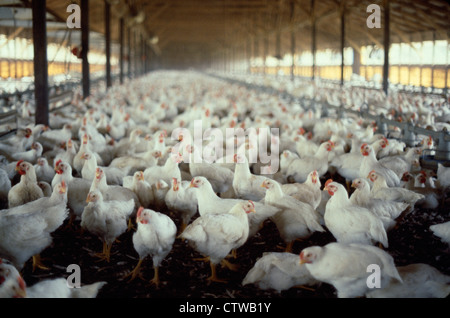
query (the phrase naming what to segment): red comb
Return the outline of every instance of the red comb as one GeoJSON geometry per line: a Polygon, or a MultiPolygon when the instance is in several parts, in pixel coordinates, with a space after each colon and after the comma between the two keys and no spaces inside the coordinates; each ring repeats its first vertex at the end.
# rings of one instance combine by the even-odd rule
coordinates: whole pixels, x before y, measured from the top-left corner
{"type": "Polygon", "coordinates": [[[361,149],[367,146],[369,144],[365,143],[361,145],[361,149]]]}
{"type": "Polygon", "coordinates": [[[23,160],[19,160],[16,165],[17,167],[23,162],[25,161],[23,160]]]}
{"type": "Polygon", "coordinates": [[[325,183],[325,187],[329,186],[327,185],[329,184],[334,181],[332,179],[328,179],[325,183]]]}

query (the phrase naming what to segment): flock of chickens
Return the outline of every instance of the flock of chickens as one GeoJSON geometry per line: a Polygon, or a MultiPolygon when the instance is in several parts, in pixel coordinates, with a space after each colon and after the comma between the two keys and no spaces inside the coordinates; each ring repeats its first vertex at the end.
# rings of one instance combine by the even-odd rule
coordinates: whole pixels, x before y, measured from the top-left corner
{"type": "MultiPolygon", "coordinates": [[[[159,271],[177,240],[183,240],[210,263],[210,282],[226,282],[217,274],[216,265],[237,270],[230,258],[239,258],[239,250],[269,222],[273,222],[285,246],[283,252],[268,251],[259,257],[241,284],[280,292],[299,285],[309,289],[326,282],[334,287],[338,297],[447,297],[450,292],[450,278],[426,263],[395,267],[395,260],[385,249],[389,247],[388,232],[395,228],[416,207],[434,209],[447,204],[450,185],[450,169],[440,164],[437,173],[421,168],[419,159],[422,151],[433,147],[433,139],[419,135],[416,147],[409,148],[395,138],[377,134],[373,123],[354,117],[335,119],[272,95],[254,91],[198,73],[159,71],[73,103],[73,107],[52,112],[49,127],[33,124],[33,117],[22,116],[16,135],[1,141],[0,194],[4,209],[0,213],[0,297],[96,297],[106,283],[101,281],[81,288],[69,288],[63,279],[43,280],[29,288],[20,273],[29,261],[34,268],[47,269],[38,256],[54,243],[52,233],[62,226],[72,227],[77,223],[85,231],[97,237],[103,245],[102,251],[92,257],[106,263],[125,232],[133,230],[132,247],[139,256],[138,264],[126,275],[132,280],[142,276],[142,262],[151,257],[154,270],[151,285],[161,286],[159,271]],[[216,162],[199,162],[193,159],[198,154],[191,137],[173,131],[180,127],[192,132],[194,121],[200,119],[204,129],[217,128],[224,132],[228,128],[280,128],[279,136],[267,136],[280,153],[278,171],[259,161],[250,160],[249,150],[257,146],[251,139],[235,140],[236,154],[224,161],[217,153],[216,162]],[[311,246],[302,250],[300,255],[291,252],[295,241],[309,239],[315,232],[328,232],[336,239],[323,246],[311,246]],[[380,288],[370,288],[367,283],[369,267],[375,264],[380,270],[380,288]],[[173,215],[182,220],[178,225],[173,215]]],[[[421,113],[430,106],[424,97],[408,98],[400,94],[400,100],[388,103],[385,113],[414,119],[418,125],[422,119],[428,123],[445,108],[435,103],[433,112],[421,113]]],[[[450,245],[450,221],[429,227],[437,237],[450,245]]],[[[24,103],[29,109],[21,114],[33,114],[32,104],[24,103]]],[[[347,92],[347,99],[355,99],[351,92],[347,92]]],[[[207,146],[210,139],[204,137],[203,144],[207,146]]],[[[449,124],[435,123],[440,128],[449,124]]]]}

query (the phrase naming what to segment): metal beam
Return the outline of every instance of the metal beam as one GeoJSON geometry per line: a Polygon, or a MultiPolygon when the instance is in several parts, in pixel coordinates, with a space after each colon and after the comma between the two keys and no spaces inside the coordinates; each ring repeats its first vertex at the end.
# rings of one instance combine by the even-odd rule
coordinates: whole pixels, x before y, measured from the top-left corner
{"type": "Polygon", "coordinates": [[[82,44],[81,52],[82,66],[83,98],[89,97],[90,93],[90,84],[89,63],[88,59],[89,43],[89,0],[81,0],[81,22],[82,44]]]}
{"type": "Polygon", "coordinates": [[[106,0],[104,2],[104,13],[105,35],[105,49],[106,63],[105,68],[106,66],[106,88],[111,87],[112,83],[111,82],[111,39],[110,16],[110,14],[111,8],[109,2],[106,0]]]}
{"type": "Polygon", "coordinates": [[[389,75],[389,60],[390,38],[390,0],[384,0],[384,13],[385,11],[384,18],[384,54],[383,77],[383,90],[387,96],[388,95],[389,81],[388,83],[389,75]]]}
{"type": "Polygon", "coordinates": [[[34,0],[32,3],[33,40],[34,52],[34,73],[35,95],[35,124],[41,124],[48,125],[49,121],[49,110],[48,79],[47,44],[46,21],[46,0],[34,0]]]}

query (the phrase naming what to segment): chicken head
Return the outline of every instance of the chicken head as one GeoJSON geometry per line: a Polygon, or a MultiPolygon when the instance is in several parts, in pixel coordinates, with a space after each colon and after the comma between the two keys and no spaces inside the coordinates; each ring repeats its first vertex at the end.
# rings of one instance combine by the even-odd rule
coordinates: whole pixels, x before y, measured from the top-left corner
{"type": "Polygon", "coordinates": [[[311,246],[313,247],[309,247],[302,250],[300,254],[300,264],[304,264],[306,263],[310,264],[314,262],[320,254],[320,252],[322,248],[318,246],[311,246]]]}

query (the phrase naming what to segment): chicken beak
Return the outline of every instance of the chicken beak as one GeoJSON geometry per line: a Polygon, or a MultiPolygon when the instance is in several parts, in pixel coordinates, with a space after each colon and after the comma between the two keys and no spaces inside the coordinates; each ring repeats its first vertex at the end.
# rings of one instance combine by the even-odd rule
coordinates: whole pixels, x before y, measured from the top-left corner
{"type": "Polygon", "coordinates": [[[356,183],[353,181],[351,185],[351,187],[356,188],[356,183]]]}
{"type": "Polygon", "coordinates": [[[266,184],[267,183],[263,182],[260,187],[268,189],[267,188],[266,184]]]}
{"type": "Polygon", "coordinates": [[[194,183],[194,179],[192,179],[190,184],[189,187],[191,188],[195,188],[196,187],[194,183]]]}
{"type": "Polygon", "coordinates": [[[140,173],[138,178],[139,179],[137,180],[144,181],[144,174],[142,173],[140,173]]]}
{"type": "Polygon", "coordinates": [[[86,203],[92,202],[91,201],[91,197],[89,194],[86,199],[86,203]]]}
{"type": "Polygon", "coordinates": [[[300,264],[301,265],[307,263],[306,260],[305,260],[301,258],[300,259],[299,265],[300,264]]]}
{"type": "Polygon", "coordinates": [[[16,298],[26,298],[26,289],[22,288],[19,288],[15,296],[13,297],[16,298]]]}

